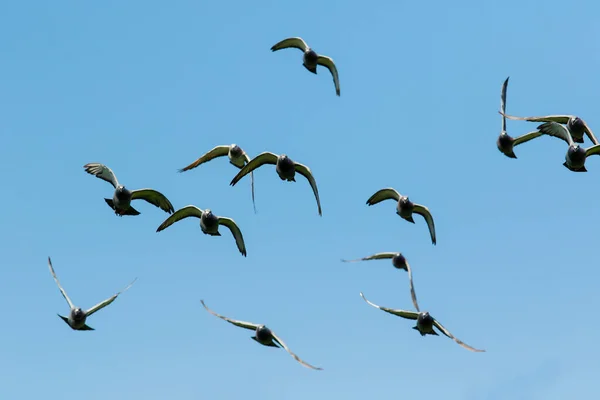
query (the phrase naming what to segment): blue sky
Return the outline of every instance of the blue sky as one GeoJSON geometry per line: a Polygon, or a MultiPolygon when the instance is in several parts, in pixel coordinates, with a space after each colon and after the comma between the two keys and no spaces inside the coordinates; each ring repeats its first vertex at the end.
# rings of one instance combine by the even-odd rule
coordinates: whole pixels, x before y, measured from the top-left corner
{"type": "MultiPolygon", "coordinates": [[[[0,155],[5,195],[2,199],[0,309],[4,319],[0,361],[0,398],[13,399],[169,399],[363,399],[410,398],[546,400],[585,397],[595,391],[600,351],[597,345],[598,272],[593,243],[600,217],[600,159],[589,159],[586,174],[572,173],[562,166],[566,149],[562,142],[545,136],[516,148],[517,160],[508,159],[495,148],[501,122],[498,113],[501,83],[509,76],[507,111],[515,115],[578,114],[599,132],[597,112],[600,58],[598,5],[591,1],[565,3],[548,0],[543,7],[532,1],[379,2],[333,1],[276,2],[18,1],[0,3],[0,155]],[[155,230],[168,214],[148,204],[137,204],[139,217],[117,218],[102,200],[113,193],[110,185],[85,173],[82,166],[89,162],[107,163],[130,188],[152,187],[166,194],[176,208],[192,204],[235,219],[244,234],[249,257],[240,256],[228,231],[219,238],[203,235],[196,220],[185,220],[158,234],[155,230]],[[319,218],[311,187],[301,178],[294,184],[281,181],[271,166],[255,172],[257,214],[253,214],[248,177],[230,188],[236,170],[223,157],[182,175],[175,172],[218,144],[239,143],[252,157],[263,151],[283,153],[312,168],[321,194],[323,216],[319,218]],[[360,290],[377,305],[411,309],[406,273],[381,260],[346,265],[340,258],[357,258],[384,251],[402,251],[412,266],[419,303],[459,338],[487,353],[470,353],[444,337],[420,337],[409,321],[372,309],[359,298],[360,290]],[[73,332],[55,315],[69,312],[46,266],[48,255],[69,296],[85,309],[116,292],[137,276],[137,283],[107,308],[89,318],[94,332],[73,332]],[[395,215],[392,201],[367,208],[365,201],[378,189],[390,186],[430,208],[436,223],[438,246],[431,244],[424,220],[408,224],[395,215]],[[268,324],[301,357],[325,371],[306,370],[283,351],[264,347],[249,339],[252,334],[207,314],[198,301],[231,318],[268,324]],[[269,51],[273,43],[290,36],[302,36],[316,51],[331,56],[338,66],[342,97],[336,97],[331,76],[322,68],[316,76],[303,69],[299,50],[269,51]]],[[[508,131],[514,136],[535,129],[534,123],[508,121],[508,131]]]]}

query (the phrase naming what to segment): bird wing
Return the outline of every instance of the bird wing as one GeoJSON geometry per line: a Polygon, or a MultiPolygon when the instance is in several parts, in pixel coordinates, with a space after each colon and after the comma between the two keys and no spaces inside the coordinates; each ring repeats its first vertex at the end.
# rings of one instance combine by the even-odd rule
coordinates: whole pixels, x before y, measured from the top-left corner
{"type": "Polygon", "coordinates": [[[407,271],[408,275],[410,289],[412,301],[415,308],[418,312],[420,312],[420,308],[419,308],[414,288],[412,274],[412,270],[408,262],[406,262],[407,271]]]}
{"type": "Polygon", "coordinates": [[[455,337],[444,327],[434,318],[433,321],[433,325],[437,327],[442,333],[453,340],[458,344],[463,347],[471,351],[476,352],[485,352],[485,350],[482,350],[471,347],[455,337]]]}
{"type": "Polygon", "coordinates": [[[600,154],[600,145],[595,145],[586,149],[586,157],[593,155],[597,155],[600,154]]]}
{"type": "Polygon", "coordinates": [[[282,347],[297,361],[302,365],[308,368],[318,370],[322,370],[322,368],[313,366],[307,363],[301,359],[294,353],[290,350],[286,344],[272,331],[271,330],[271,334],[274,340],[282,347]]]}
{"type": "Polygon", "coordinates": [[[97,304],[86,311],[86,316],[88,317],[95,313],[96,312],[112,303],[120,294],[125,292],[126,291],[136,282],[137,278],[135,278],[129,285],[109,298],[97,304]]]}
{"type": "Polygon", "coordinates": [[[170,214],[174,212],[173,206],[169,200],[161,193],[155,190],[146,188],[145,189],[133,190],[131,199],[142,199],[170,214]]]}
{"type": "MultiPolygon", "coordinates": [[[[255,199],[254,180],[253,172],[251,172],[251,184],[252,198],[254,211],[256,214],[255,199]]],[[[244,157],[247,165],[251,160],[247,153],[244,152],[244,157]]]]}
{"type": "Polygon", "coordinates": [[[71,310],[75,307],[74,306],[72,302],[66,292],[63,288],[58,279],[53,268],[50,257],[48,257],[48,265],[51,273],[61,293],[67,302],[71,310]]]}
{"type": "Polygon", "coordinates": [[[414,204],[413,212],[422,216],[423,216],[427,223],[431,238],[433,244],[436,245],[436,237],[434,221],[432,216],[428,208],[422,205],[414,204]]]}
{"type": "Polygon", "coordinates": [[[318,212],[321,217],[322,213],[321,206],[317,185],[316,182],[310,169],[306,166],[302,164],[298,163],[294,163],[295,165],[295,170],[300,174],[306,178],[309,182],[312,189],[317,202],[318,208],[318,212]]]}
{"type": "MultiPolygon", "coordinates": [[[[501,100],[500,107],[502,114],[506,113],[506,94],[509,77],[507,77],[502,86],[501,93],[501,100]]],[[[506,117],[503,114],[502,118],[502,132],[506,132],[506,117]]]]}
{"type": "Polygon", "coordinates": [[[377,253],[373,255],[358,259],[348,260],[342,259],[343,262],[354,262],[372,260],[386,259],[390,259],[399,253],[389,252],[383,252],[381,253],[377,253]]]}
{"type": "Polygon", "coordinates": [[[226,145],[220,145],[215,147],[187,166],[179,170],[179,172],[183,172],[195,168],[201,164],[209,161],[215,158],[228,155],[229,150],[230,146],[226,145]]]}
{"type": "Polygon", "coordinates": [[[276,154],[269,152],[264,152],[249,161],[237,174],[231,181],[230,185],[233,186],[238,182],[246,175],[264,164],[271,164],[276,165],[278,157],[276,154]]]}
{"type": "Polygon", "coordinates": [[[366,203],[370,206],[378,203],[382,201],[392,199],[396,201],[399,201],[400,196],[399,192],[392,188],[385,188],[377,191],[368,199],[366,203]]]}
{"type": "Polygon", "coordinates": [[[523,117],[508,115],[503,112],[498,111],[500,114],[509,119],[514,120],[520,120],[532,122],[556,122],[561,124],[565,124],[574,116],[566,115],[557,115],[539,116],[523,117]]]}
{"type": "Polygon", "coordinates": [[[192,205],[188,205],[178,210],[171,215],[158,227],[156,232],[159,232],[165,229],[174,223],[182,219],[189,217],[194,217],[201,218],[203,210],[202,210],[197,207],[192,205]]]}
{"type": "Polygon", "coordinates": [[[582,120],[584,127],[585,132],[588,137],[592,142],[594,145],[598,145],[599,143],[597,139],[585,121],[582,120]]]}
{"type": "Polygon", "coordinates": [[[366,299],[362,292],[360,292],[360,296],[370,305],[381,310],[407,319],[416,320],[418,317],[419,312],[414,312],[405,310],[397,309],[392,309],[385,307],[379,306],[373,303],[366,299]]]}
{"type": "Polygon", "coordinates": [[[231,319],[221,315],[208,308],[205,304],[203,300],[200,300],[200,301],[206,310],[213,315],[226,321],[232,324],[243,328],[252,330],[256,330],[259,325],[248,322],[240,321],[231,319]]]}
{"type": "Polygon", "coordinates": [[[287,38],[277,43],[271,47],[272,52],[279,50],[287,48],[295,48],[299,49],[304,52],[308,49],[308,45],[306,43],[302,38],[298,37],[294,37],[290,38],[287,38]]]}
{"type": "Polygon", "coordinates": [[[323,66],[329,69],[330,73],[332,74],[337,96],[340,96],[340,89],[338,72],[334,62],[332,58],[323,55],[319,55],[317,61],[318,64],[323,66]]]}
{"type": "Polygon", "coordinates": [[[538,130],[537,130],[522,135],[515,138],[514,137],[513,146],[515,146],[524,143],[540,136],[544,134],[538,130]]]}
{"type": "Polygon", "coordinates": [[[546,122],[538,126],[537,129],[544,134],[554,137],[562,139],[570,145],[574,144],[572,137],[568,129],[563,125],[559,123],[550,121],[551,122],[546,122]]]}
{"type": "Polygon", "coordinates": [[[115,189],[119,184],[119,183],[113,171],[107,166],[100,163],[89,163],[83,166],[86,172],[112,184],[115,189]]]}
{"type": "Polygon", "coordinates": [[[226,226],[230,230],[233,235],[240,253],[244,256],[248,255],[247,254],[243,237],[241,231],[233,219],[224,217],[218,217],[218,224],[226,226]]]}

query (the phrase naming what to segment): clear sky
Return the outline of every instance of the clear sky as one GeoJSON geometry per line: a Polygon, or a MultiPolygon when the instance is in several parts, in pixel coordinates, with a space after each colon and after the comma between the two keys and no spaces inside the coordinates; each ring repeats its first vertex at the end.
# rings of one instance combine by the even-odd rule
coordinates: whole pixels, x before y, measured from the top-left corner
{"type": "MultiPolygon", "coordinates": [[[[595,393],[598,373],[598,268],[593,245],[600,220],[600,158],[587,161],[588,173],[575,174],[562,166],[567,146],[557,139],[542,137],[516,148],[517,160],[504,157],[494,144],[501,127],[499,108],[501,83],[509,76],[507,111],[514,115],[578,114],[599,132],[600,35],[598,2],[520,1],[397,2],[321,1],[62,1],[7,1],[0,3],[0,165],[2,169],[0,311],[4,320],[0,350],[0,399],[288,399],[577,399],[595,393]],[[242,258],[225,228],[220,238],[203,235],[196,219],[186,219],[160,233],[154,232],[168,214],[138,200],[139,216],[118,218],[102,199],[112,196],[112,187],[82,170],[88,162],[105,162],[130,189],[153,187],[169,197],[176,209],[192,204],[235,219],[243,232],[249,256],[242,258]],[[237,143],[252,156],[264,151],[283,153],[312,168],[321,196],[323,214],[320,218],[308,181],[284,182],[267,166],[255,171],[257,215],[253,213],[249,177],[230,187],[237,170],[222,157],[183,174],[176,172],[216,145],[237,143]],[[418,302],[457,337],[487,353],[471,353],[444,336],[419,336],[412,322],[371,308],[359,296],[359,291],[378,305],[412,310],[406,274],[382,260],[348,264],[339,259],[402,251],[412,266],[418,302]],[[74,332],[56,316],[69,311],[47,268],[47,256],[72,300],[86,309],[140,277],[131,289],[87,321],[94,332],[74,332]],[[393,201],[369,207],[364,203],[377,189],[391,186],[432,210],[439,244],[432,246],[424,219],[416,215],[414,226],[397,217],[393,201]],[[232,318],[267,324],[304,360],[325,369],[315,372],[296,363],[285,351],[261,346],[249,338],[254,334],[213,317],[201,307],[200,298],[215,311],[232,318]],[[294,48],[271,53],[271,45],[290,36],[301,36],[318,52],[331,56],[339,69],[342,97],[336,97],[330,73],[321,67],[315,76],[302,67],[302,53],[294,48]]],[[[536,123],[508,121],[508,131],[514,136],[535,129],[536,123]]]]}

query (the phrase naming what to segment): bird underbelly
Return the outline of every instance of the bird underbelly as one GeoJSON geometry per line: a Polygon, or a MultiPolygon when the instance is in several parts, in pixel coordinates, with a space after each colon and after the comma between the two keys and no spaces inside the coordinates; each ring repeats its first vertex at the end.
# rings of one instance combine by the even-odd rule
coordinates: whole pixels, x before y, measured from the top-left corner
{"type": "Polygon", "coordinates": [[[129,208],[131,201],[130,199],[120,199],[116,196],[114,196],[113,199],[113,203],[116,210],[126,210],[129,208]]]}
{"type": "Polygon", "coordinates": [[[208,225],[208,226],[202,221],[201,220],[200,225],[201,229],[203,233],[210,235],[217,235],[219,226],[218,223],[214,225],[208,225]]]}
{"type": "Polygon", "coordinates": [[[276,171],[281,180],[292,181],[294,181],[295,175],[295,169],[287,170],[289,171],[283,170],[283,172],[280,168],[276,167],[276,171]]]}
{"type": "Polygon", "coordinates": [[[245,159],[242,157],[238,157],[236,158],[232,158],[230,159],[230,163],[239,168],[243,168],[245,164],[245,159]]]}

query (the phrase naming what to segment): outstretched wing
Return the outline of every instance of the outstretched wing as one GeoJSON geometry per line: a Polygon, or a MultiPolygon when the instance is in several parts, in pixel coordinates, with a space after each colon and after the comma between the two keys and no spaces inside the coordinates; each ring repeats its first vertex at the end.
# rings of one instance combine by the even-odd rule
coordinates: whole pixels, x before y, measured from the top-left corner
{"type": "Polygon", "coordinates": [[[295,48],[300,49],[303,53],[308,49],[308,45],[306,43],[302,38],[298,37],[294,37],[290,38],[287,38],[277,43],[271,47],[272,52],[279,50],[287,48],[295,48]]]}
{"type": "Polygon", "coordinates": [[[122,290],[118,292],[114,295],[107,299],[97,304],[86,311],[86,316],[88,317],[95,313],[96,312],[112,303],[120,294],[125,292],[126,291],[136,282],[137,278],[135,278],[129,285],[122,290]]]}
{"type": "Polygon", "coordinates": [[[338,73],[337,69],[334,62],[330,57],[319,55],[317,61],[318,64],[323,66],[329,69],[329,70],[332,75],[335,87],[337,97],[338,96],[340,96],[340,89],[338,73]]]}
{"type": "Polygon", "coordinates": [[[48,257],[48,265],[51,273],[61,293],[67,302],[71,310],[75,307],[74,306],[72,302],[63,288],[58,279],[53,268],[50,257],[48,257]]]}
{"type": "Polygon", "coordinates": [[[221,145],[215,147],[192,163],[187,166],[177,171],[182,172],[198,167],[201,164],[209,161],[217,157],[229,155],[228,154],[230,146],[228,145],[221,145]]]}
{"type": "Polygon", "coordinates": [[[392,199],[396,201],[399,201],[400,196],[399,192],[392,188],[385,188],[376,192],[368,199],[366,203],[370,206],[378,203],[382,201],[392,199]]]}
{"type": "Polygon", "coordinates": [[[308,368],[318,370],[322,370],[322,368],[313,366],[307,363],[301,359],[287,347],[287,345],[272,331],[271,330],[271,334],[274,340],[282,347],[297,361],[302,365],[308,368]]]}
{"type": "Polygon", "coordinates": [[[418,312],[420,312],[420,308],[419,308],[414,288],[412,274],[412,270],[408,262],[405,262],[406,266],[408,275],[410,289],[412,301],[415,308],[418,312]]]}
{"type": "Polygon", "coordinates": [[[566,124],[572,116],[568,115],[559,115],[537,116],[523,117],[508,115],[503,111],[499,111],[500,114],[509,119],[514,120],[519,120],[533,122],[556,122],[562,124],[566,124]]]}
{"type": "Polygon", "coordinates": [[[98,163],[89,163],[83,166],[86,172],[108,182],[112,184],[115,189],[119,184],[115,174],[110,168],[105,165],[98,163]]]}
{"type": "Polygon", "coordinates": [[[418,312],[414,312],[405,310],[397,309],[392,309],[385,307],[379,306],[373,303],[366,299],[362,292],[360,292],[360,296],[370,305],[381,310],[392,314],[398,316],[408,319],[415,320],[418,318],[418,312]]]}
{"type": "Polygon", "coordinates": [[[238,182],[246,175],[264,164],[271,164],[276,165],[278,157],[276,154],[269,152],[264,152],[249,161],[238,173],[231,181],[230,185],[233,186],[238,182]]]}
{"type": "Polygon", "coordinates": [[[252,330],[256,330],[259,325],[248,322],[240,321],[231,319],[221,315],[208,308],[205,304],[203,300],[200,300],[200,301],[206,310],[213,315],[226,321],[232,324],[243,328],[252,330]]]}
{"type": "Polygon", "coordinates": [[[543,133],[538,130],[537,131],[533,131],[514,138],[513,145],[514,146],[524,143],[538,137],[543,135],[543,133]]]}
{"type": "MultiPolygon", "coordinates": [[[[507,77],[502,86],[501,93],[501,100],[500,107],[502,114],[506,113],[506,94],[509,77],[507,77]]],[[[502,118],[502,132],[506,132],[506,117],[503,114],[502,118]]]]}
{"type": "Polygon", "coordinates": [[[545,122],[536,128],[543,134],[561,139],[570,145],[575,144],[570,133],[567,128],[559,123],[555,122],[545,122]]]}
{"type": "Polygon", "coordinates": [[[146,189],[133,190],[131,200],[142,199],[154,205],[164,211],[170,214],[174,212],[173,206],[169,200],[161,193],[155,190],[146,188],[146,189]]]}
{"type": "Polygon", "coordinates": [[[218,223],[227,227],[232,233],[235,239],[238,248],[240,252],[245,257],[247,254],[243,237],[241,231],[233,219],[228,218],[224,217],[218,217],[218,223]]]}
{"type": "Polygon", "coordinates": [[[434,221],[432,216],[428,208],[422,205],[414,204],[413,212],[422,216],[423,216],[427,223],[431,238],[433,244],[436,245],[436,237],[434,221]]]}
{"type": "Polygon", "coordinates": [[[386,259],[390,259],[397,255],[399,253],[389,252],[384,252],[380,253],[377,253],[373,255],[358,259],[348,260],[342,259],[342,262],[354,262],[372,260],[386,259]]]}
{"type": "Polygon", "coordinates": [[[598,145],[599,143],[597,139],[585,121],[582,120],[582,121],[584,128],[586,134],[590,140],[594,145],[598,145]]]}
{"type": "MultiPolygon", "coordinates": [[[[252,198],[254,211],[256,214],[255,200],[254,181],[253,171],[252,173],[251,171],[251,184],[252,198]]],[[[244,152],[244,157],[247,165],[251,160],[247,153],[244,152]]]]}
{"type": "Polygon", "coordinates": [[[485,350],[482,350],[471,347],[455,337],[444,327],[434,318],[433,321],[433,325],[437,327],[442,333],[453,340],[458,344],[463,347],[471,351],[476,352],[485,352],[485,350]]]}
{"type": "Polygon", "coordinates": [[[169,217],[158,227],[156,232],[159,232],[165,229],[174,223],[182,219],[189,217],[194,217],[201,218],[203,211],[197,207],[192,205],[188,205],[178,210],[169,217]]]}
{"type": "Polygon", "coordinates": [[[303,176],[309,181],[318,205],[318,212],[321,217],[322,213],[318,190],[316,182],[310,169],[306,166],[298,163],[294,163],[296,171],[303,176]]]}

